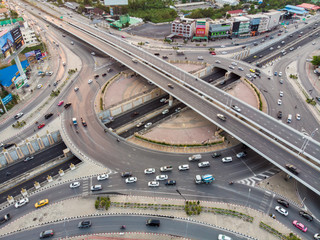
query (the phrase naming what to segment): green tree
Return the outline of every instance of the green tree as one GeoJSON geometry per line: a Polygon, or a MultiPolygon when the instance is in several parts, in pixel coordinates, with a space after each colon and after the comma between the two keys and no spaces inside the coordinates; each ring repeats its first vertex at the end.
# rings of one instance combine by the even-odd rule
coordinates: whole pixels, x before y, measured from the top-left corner
{"type": "Polygon", "coordinates": [[[15,19],[18,18],[18,13],[16,11],[12,10],[10,10],[10,14],[11,18],[15,19]]]}
{"type": "Polygon", "coordinates": [[[290,233],[288,237],[287,235],[287,240],[301,240],[301,239],[297,237],[297,236],[292,233],[290,233]]]}
{"type": "Polygon", "coordinates": [[[313,65],[317,67],[320,66],[320,56],[313,56],[313,58],[311,62],[313,65]]]}

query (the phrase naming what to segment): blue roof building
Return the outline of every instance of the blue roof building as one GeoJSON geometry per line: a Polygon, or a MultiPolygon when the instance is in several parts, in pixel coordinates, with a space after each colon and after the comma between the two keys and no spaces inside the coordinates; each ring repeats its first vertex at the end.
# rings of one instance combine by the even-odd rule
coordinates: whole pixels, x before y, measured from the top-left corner
{"type": "Polygon", "coordinates": [[[308,13],[309,12],[304,9],[305,8],[295,6],[293,5],[286,5],[284,9],[280,9],[283,11],[287,11],[294,14],[300,15],[304,15],[308,13]]]}

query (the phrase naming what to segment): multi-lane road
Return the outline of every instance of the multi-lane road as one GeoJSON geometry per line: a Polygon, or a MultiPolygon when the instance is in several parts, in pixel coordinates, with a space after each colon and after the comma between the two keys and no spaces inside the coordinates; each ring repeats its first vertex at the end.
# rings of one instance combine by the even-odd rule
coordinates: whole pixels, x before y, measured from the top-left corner
{"type": "MultiPolygon", "coordinates": [[[[116,143],[114,136],[103,132],[101,126],[94,113],[92,99],[99,89],[98,83],[88,87],[87,79],[91,78],[96,72],[92,70],[94,65],[92,56],[82,49],[81,42],[71,39],[75,42],[75,46],[69,46],[76,51],[87,64],[80,72],[81,78],[76,81],[73,86],[79,86],[80,90],[76,93],[69,87],[70,96],[64,98],[73,103],[72,108],[63,115],[63,120],[65,129],[76,145],[90,157],[105,164],[110,168],[116,171],[133,171],[139,179],[137,184],[128,186],[124,182],[117,174],[109,179],[106,186],[112,185],[110,190],[116,189],[128,194],[128,191],[150,194],[150,190],[146,185],[148,179],[144,175],[142,171],[146,166],[159,168],[160,166],[175,162],[175,167],[186,162],[186,155],[175,155],[142,149],[125,142],[116,143]],[[80,128],[80,134],[75,133],[74,129],[69,126],[70,121],[73,116],[79,117],[84,116],[89,124],[88,129],[80,128]]],[[[248,187],[239,185],[229,186],[226,183],[231,179],[241,179],[241,177],[249,176],[253,172],[258,172],[270,165],[264,161],[257,161],[257,157],[254,153],[250,153],[246,159],[232,163],[234,165],[225,165],[221,163],[220,159],[212,160],[209,154],[204,154],[204,159],[212,161],[214,168],[212,171],[217,179],[216,185],[209,186],[213,191],[212,195],[202,186],[196,186],[193,182],[194,175],[200,171],[196,166],[190,171],[184,175],[185,181],[181,183],[181,189],[185,189],[187,196],[194,197],[196,195],[201,199],[223,200],[230,199],[241,199],[242,204],[254,207],[266,212],[271,212],[275,203],[273,195],[268,196],[268,200],[273,207],[269,207],[261,206],[261,199],[265,199],[266,192],[260,191],[256,189],[252,190],[250,199],[248,201],[248,187]],[[235,168],[240,170],[234,173],[235,168]],[[227,180],[224,176],[229,176],[227,180]]],[[[41,193],[33,198],[31,203],[48,196],[53,202],[71,196],[67,184],[61,187],[62,192],[58,194],[46,192],[41,193]]],[[[154,81],[158,81],[157,85],[169,90],[165,85],[171,81],[166,80],[162,85],[161,80],[163,76],[154,74],[154,81]]],[[[174,94],[183,96],[185,90],[175,83],[174,94]]],[[[279,219],[290,222],[293,218],[298,218],[297,210],[290,210],[290,219],[279,219]]],[[[154,194],[165,194],[169,189],[161,185],[158,191],[154,191],[154,194]]],[[[241,149],[229,149],[223,152],[223,155],[234,154],[241,149]]],[[[169,176],[173,178],[181,178],[183,173],[175,171],[169,176]]],[[[90,184],[98,183],[96,179],[90,178],[84,186],[90,186],[90,184]]],[[[315,222],[310,225],[310,235],[317,230],[315,222]]],[[[132,64],[131,57],[121,59],[121,61],[129,65],[132,64]]],[[[244,110],[246,106],[242,106],[240,102],[239,105],[245,114],[250,116],[251,112],[244,110]]],[[[138,66],[138,71],[142,72],[146,68],[139,62],[138,66]]],[[[189,93],[192,97],[191,102],[197,99],[194,93],[190,91],[189,93]]],[[[208,104],[204,109],[211,112],[212,105],[208,104]]],[[[24,214],[24,211],[19,212],[12,209],[14,215],[24,214]]],[[[195,87],[202,89],[202,82],[195,87]]],[[[250,65],[243,65],[247,71],[250,65]]],[[[251,134],[242,130],[243,135],[251,134]]],[[[71,42],[68,36],[64,41],[71,42]]],[[[223,65],[227,66],[228,62],[223,62],[223,65]]],[[[176,194],[174,188],[171,194],[176,194]]],[[[102,84],[101,78],[97,80],[102,84]]],[[[228,96],[222,96],[228,100],[228,96]]],[[[84,191],[89,192],[88,187],[84,191]]],[[[285,160],[287,156],[282,156],[285,160]]],[[[67,28],[68,31],[68,26],[62,26],[67,28]]],[[[216,111],[213,115],[215,118],[216,111]]],[[[178,186],[180,189],[180,181],[178,186]]]]}

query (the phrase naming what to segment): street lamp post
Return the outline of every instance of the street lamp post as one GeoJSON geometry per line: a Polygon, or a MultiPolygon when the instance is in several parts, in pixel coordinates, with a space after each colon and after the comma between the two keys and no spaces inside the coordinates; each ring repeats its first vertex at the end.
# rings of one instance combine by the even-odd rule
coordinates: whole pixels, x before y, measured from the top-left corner
{"type": "Polygon", "coordinates": [[[179,195],[183,197],[186,202],[187,200],[186,199],[177,188],[176,191],[179,195]]]}

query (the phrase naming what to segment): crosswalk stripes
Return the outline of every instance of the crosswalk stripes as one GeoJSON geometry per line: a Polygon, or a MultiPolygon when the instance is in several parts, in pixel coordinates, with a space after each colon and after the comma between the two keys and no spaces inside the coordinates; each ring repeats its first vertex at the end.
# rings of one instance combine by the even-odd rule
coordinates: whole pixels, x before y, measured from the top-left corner
{"type": "Polygon", "coordinates": [[[83,179],[82,186],[83,193],[89,193],[89,180],[91,179],[85,179],[84,181],[83,179]]]}
{"type": "Polygon", "coordinates": [[[256,184],[257,183],[263,180],[272,176],[281,171],[281,170],[277,168],[273,168],[266,171],[255,176],[246,178],[241,180],[235,181],[238,183],[246,185],[253,186],[253,188],[256,184]]]}
{"type": "Polygon", "coordinates": [[[260,202],[259,208],[258,209],[263,212],[267,213],[268,211],[268,209],[270,205],[270,201],[272,200],[272,196],[271,192],[265,191],[262,199],[260,202]]]}

